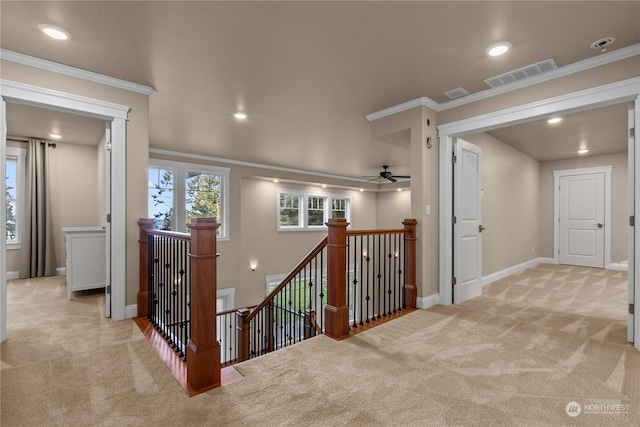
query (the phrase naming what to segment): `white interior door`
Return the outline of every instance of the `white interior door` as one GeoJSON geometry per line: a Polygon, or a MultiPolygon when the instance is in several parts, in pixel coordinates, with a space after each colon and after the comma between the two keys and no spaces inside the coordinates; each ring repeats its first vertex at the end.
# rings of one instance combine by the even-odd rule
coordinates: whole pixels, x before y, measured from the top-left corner
{"type": "Polygon", "coordinates": [[[604,268],[604,229],[606,225],[605,220],[605,173],[594,173],[560,177],[559,200],[560,205],[559,228],[559,263],[579,266],[604,268]]]}
{"type": "Polygon", "coordinates": [[[106,120],[105,133],[105,162],[105,213],[106,217],[105,224],[105,234],[106,254],[105,261],[106,265],[105,290],[105,317],[111,317],[111,236],[111,163],[111,146],[112,142],[111,135],[111,123],[106,120]]]}
{"type": "Polygon", "coordinates": [[[458,138],[455,144],[454,182],[454,222],[453,297],[453,302],[456,304],[477,296],[481,294],[482,286],[482,183],[481,175],[482,171],[482,149],[458,138]]]}
{"type": "MultiPolygon", "coordinates": [[[[6,271],[6,211],[4,207],[0,211],[0,223],[2,223],[3,236],[0,240],[0,342],[6,341],[7,335],[7,294],[6,271]]],[[[5,177],[6,157],[6,104],[4,100],[0,98],[0,178],[0,194],[6,194],[6,182],[5,177]]]]}

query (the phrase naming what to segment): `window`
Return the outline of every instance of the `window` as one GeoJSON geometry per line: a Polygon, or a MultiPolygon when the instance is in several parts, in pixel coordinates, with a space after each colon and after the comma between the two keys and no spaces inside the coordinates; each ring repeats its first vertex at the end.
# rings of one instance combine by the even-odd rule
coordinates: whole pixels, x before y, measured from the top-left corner
{"type": "Polygon", "coordinates": [[[307,217],[308,221],[307,225],[310,227],[323,226],[325,223],[325,214],[324,207],[326,198],[322,197],[312,196],[307,197],[308,202],[307,217]]]}
{"type": "Polygon", "coordinates": [[[278,190],[277,194],[278,200],[278,230],[299,230],[325,228],[329,218],[341,218],[349,221],[350,217],[350,198],[342,196],[309,194],[294,190],[278,190]]]}
{"type": "Polygon", "coordinates": [[[148,170],[148,207],[149,217],[155,219],[155,228],[183,232],[189,232],[190,219],[200,217],[215,218],[220,225],[217,236],[222,239],[228,239],[228,191],[229,169],[202,165],[160,160],[151,160],[148,170]]]}
{"type": "Polygon", "coordinates": [[[5,178],[6,186],[6,235],[7,249],[19,249],[20,245],[22,222],[22,212],[24,197],[26,150],[21,148],[7,147],[5,163],[6,167],[6,174],[5,178]]]}

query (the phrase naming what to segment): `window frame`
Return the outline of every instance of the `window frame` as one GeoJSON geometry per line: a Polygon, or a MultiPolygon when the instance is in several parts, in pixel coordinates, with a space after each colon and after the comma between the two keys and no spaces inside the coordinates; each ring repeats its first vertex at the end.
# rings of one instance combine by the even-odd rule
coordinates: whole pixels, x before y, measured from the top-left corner
{"type": "Polygon", "coordinates": [[[26,155],[27,151],[25,148],[13,147],[6,147],[5,157],[4,161],[16,161],[16,187],[15,191],[16,197],[13,199],[15,202],[17,212],[16,223],[16,240],[6,240],[6,246],[7,250],[17,250],[21,249],[22,237],[24,200],[25,196],[26,174],[26,155]]]}
{"type": "Polygon", "coordinates": [[[345,200],[345,217],[347,222],[351,222],[351,197],[347,195],[326,193],[320,193],[282,188],[278,188],[276,192],[276,217],[277,231],[308,231],[327,230],[326,224],[331,217],[333,212],[332,205],[334,199],[345,200]],[[282,194],[286,195],[299,197],[299,226],[287,226],[281,225],[280,219],[281,215],[281,210],[280,199],[282,194]],[[309,225],[309,208],[308,204],[310,198],[318,198],[323,199],[323,225],[309,225]]]}
{"type": "MultiPolygon", "coordinates": [[[[150,158],[148,163],[147,172],[147,177],[150,168],[159,168],[173,171],[173,215],[172,222],[174,230],[172,231],[186,232],[186,210],[187,190],[186,186],[187,172],[219,175],[221,181],[220,185],[222,194],[221,199],[220,225],[219,232],[217,239],[223,241],[229,240],[229,223],[230,219],[229,210],[229,184],[230,168],[217,166],[150,158]]],[[[149,192],[147,188],[147,202],[149,199],[149,192]]],[[[149,206],[147,206],[147,212],[149,212],[149,206]]]]}

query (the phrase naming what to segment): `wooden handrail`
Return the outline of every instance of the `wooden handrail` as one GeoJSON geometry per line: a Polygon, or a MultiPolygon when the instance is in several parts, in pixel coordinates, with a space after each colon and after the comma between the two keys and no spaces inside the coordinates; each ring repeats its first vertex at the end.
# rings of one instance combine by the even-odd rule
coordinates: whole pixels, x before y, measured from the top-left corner
{"type": "Polygon", "coordinates": [[[288,284],[292,281],[295,277],[314,257],[320,253],[327,243],[327,237],[325,237],[301,260],[281,282],[261,303],[256,306],[256,307],[246,319],[247,322],[254,318],[260,310],[261,310],[270,303],[275,295],[279,292],[288,284]]]}
{"type": "Polygon", "coordinates": [[[408,232],[406,228],[401,229],[385,229],[363,230],[347,230],[347,236],[356,236],[390,234],[404,234],[408,232]]]}
{"type": "Polygon", "coordinates": [[[250,310],[255,308],[258,305],[251,305],[251,306],[235,308],[233,309],[220,312],[216,312],[218,313],[215,315],[219,316],[229,314],[236,314],[237,311],[241,309],[246,309],[250,310]]]}
{"type": "Polygon", "coordinates": [[[171,231],[152,229],[148,229],[144,231],[146,235],[151,235],[167,237],[183,241],[190,242],[191,238],[190,233],[184,233],[171,231]]]}

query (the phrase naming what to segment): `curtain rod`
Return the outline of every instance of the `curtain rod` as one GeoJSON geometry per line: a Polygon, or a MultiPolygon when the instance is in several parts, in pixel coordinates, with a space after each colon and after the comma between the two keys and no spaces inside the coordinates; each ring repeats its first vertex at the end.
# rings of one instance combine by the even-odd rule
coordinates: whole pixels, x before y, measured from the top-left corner
{"type": "MultiPolygon", "coordinates": [[[[8,141],[19,142],[29,142],[29,138],[23,137],[7,136],[6,140],[8,141]]],[[[41,145],[46,143],[49,147],[56,148],[56,142],[52,142],[43,140],[40,140],[41,145]]],[[[32,138],[35,139],[39,139],[37,138],[32,138]]]]}

